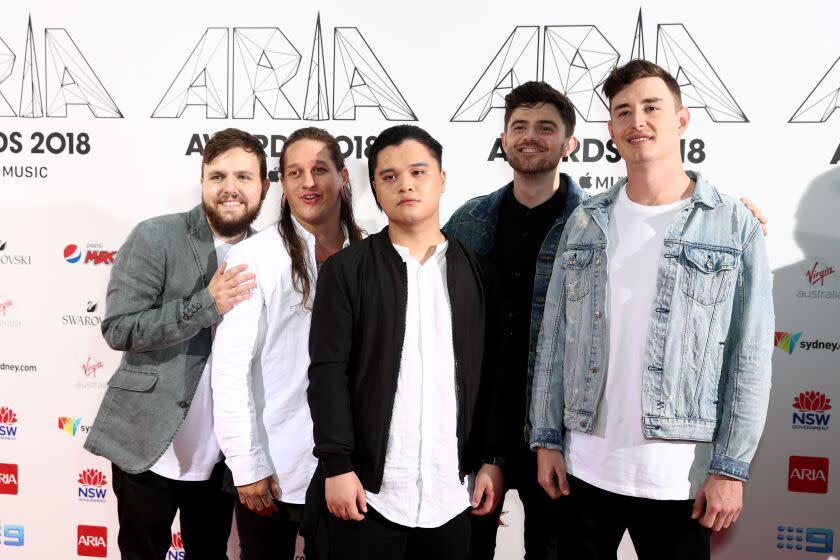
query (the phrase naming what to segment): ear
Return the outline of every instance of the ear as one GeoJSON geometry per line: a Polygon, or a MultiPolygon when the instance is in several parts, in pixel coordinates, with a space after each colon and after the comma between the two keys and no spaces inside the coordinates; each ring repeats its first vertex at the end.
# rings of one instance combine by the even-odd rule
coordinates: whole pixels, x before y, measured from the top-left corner
{"type": "Polygon", "coordinates": [[[269,189],[270,185],[270,180],[266,178],[263,182],[262,187],[261,200],[264,200],[269,189]]]}
{"type": "Polygon", "coordinates": [[[441,193],[444,193],[446,189],[446,174],[445,170],[441,170],[441,180],[442,178],[441,185],[441,193]]]}
{"type": "Polygon", "coordinates": [[[570,154],[576,149],[578,145],[578,139],[574,136],[570,136],[566,141],[562,153],[562,157],[566,157],[570,154]]]}
{"type": "Polygon", "coordinates": [[[347,184],[349,181],[349,171],[347,167],[346,166],[341,170],[340,174],[342,179],[342,185],[347,184]]]}
{"type": "Polygon", "coordinates": [[[615,138],[613,128],[612,121],[608,119],[607,125],[608,123],[608,129],[610,137],[610,139],[614,141],[615,143],[615,138]]]}
{"type": "Polygon", "coordinates": [[[501,145],[506,154],[507,152],[507,137],[505,132],[503,131],[500,136],[501,140],[501,145]]]}
{"type": "Polygon", "coordinates": [[[679,122],[678,131],[678,135],[681,136],[684,134],[688,126],[690,119],[690,113],[688,107],[684,106],[677,111],[678,124],[679,122]]]}

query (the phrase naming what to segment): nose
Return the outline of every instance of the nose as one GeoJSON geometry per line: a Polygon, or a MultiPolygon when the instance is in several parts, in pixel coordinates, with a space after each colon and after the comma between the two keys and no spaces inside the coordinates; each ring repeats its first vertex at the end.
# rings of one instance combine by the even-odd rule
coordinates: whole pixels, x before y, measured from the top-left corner
{"type": "Polygon", "coordinates": [[[633,128],[641,128],[645,125],[645,121],[646,115],[643,111],[636,111],[633,116],[633,128]]]}
{"type": "Polygon", "coordinates": [[[302,185],[303,188],[311,188],[315,186],[314,176],[310,170],[303,170],[301,175],[302,185]]]}
{"type": "Polygon", "coordinates": [[[403,193],[408,192],[415,190],[414,178],[409,174],[400,180],[399,187],[399,191],[403,193]]]}

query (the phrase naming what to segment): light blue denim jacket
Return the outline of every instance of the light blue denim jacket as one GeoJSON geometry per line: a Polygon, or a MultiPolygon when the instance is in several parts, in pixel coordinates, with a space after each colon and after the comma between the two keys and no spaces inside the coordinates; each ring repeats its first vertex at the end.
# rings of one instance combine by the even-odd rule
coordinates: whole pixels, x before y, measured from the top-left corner
{"type": "MultiPolygon", "coordinates": [[[[668,227],[660,253],[655,297],[647,330],[643,376],[643,432],[646,438],[715,442],[715,449],[709,471],[745,480],[765,423],[771,379],[771,357],[774,328],[772,277],[760,224],[740,202],[722,195],[698,173],[687,172],[696,182],[695,190],[668,227]]],[[[537,349],[530,413],[532,448],[562,449],[564,428],[592,434],[604,389],[609,343],[606,321],[607,258],[609,209],[627,180],[622,178],[613,188],[584,202],[571,216],[557,248],[537,349]]]]}

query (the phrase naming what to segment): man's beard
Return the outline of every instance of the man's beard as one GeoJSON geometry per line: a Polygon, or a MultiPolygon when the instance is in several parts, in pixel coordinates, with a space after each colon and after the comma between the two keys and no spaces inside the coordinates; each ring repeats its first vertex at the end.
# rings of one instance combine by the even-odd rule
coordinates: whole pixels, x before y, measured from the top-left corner
{"type": "Polygon", "coordinates": [[[241,218],[233,220],[226,220],[216,209],[216,205],[203,200],[203,207],[208,221],[214,231],[217,234],[223,237],[234,237],[244,233],[257,217],[260,211],[262,204],[262,198],[253,210],[250,209],[246,200],[242,199],[246,207],[246,212],[241,218]]]}
{"type": "Polygon", "coordinates": [[[537,159],[532,159],[526,162],[516,154],[508,154],[508,164],[517,172],[524,175],[538,175],[546,173],[555,173],[561,158],[557,156],[556,160],[552,160],[549,153],[545,152],[544,157],[537,159]]]}

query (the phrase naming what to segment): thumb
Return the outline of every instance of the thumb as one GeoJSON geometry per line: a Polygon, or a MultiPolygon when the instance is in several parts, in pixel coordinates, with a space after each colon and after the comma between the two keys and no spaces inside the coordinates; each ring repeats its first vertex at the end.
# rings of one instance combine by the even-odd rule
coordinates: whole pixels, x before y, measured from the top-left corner
{"type": "Polygon", "coordinates": [[[272,476],[270,483],[270,492],[273,499],[279,499],[280,495],[280,489],[278,481],[272,476]]]}
{"type": "Polygon", "coordinates": [[[563,469],[558,468],[556,471],[558,486],[560,493],[565,496],[569,495],[570,491],[570,487],[568,481],[566,473],[563,469]]]}
{"type": "Polygon", "coordinates": [[[471,503],[472,507],[478,507],[484,494],[485,489],[486,485],[486,481],[483,476],[476,477],[475,486],[473,494],[471,503]]]}
{"type": "Polygon", "coordinates": [[[366,495],[364,489],[360,484],[357,489],[357,503],[359,510],[363,513],[367,513],[366,500],[366,495]]]}
{"type": "Polygon", "coordinates": [[[704,491],[703,493],[702,488],[698,493],[694,501],[693,505],[691,519],[699,519],[703,511],[704,506],[706,501],[704,491]]]}

